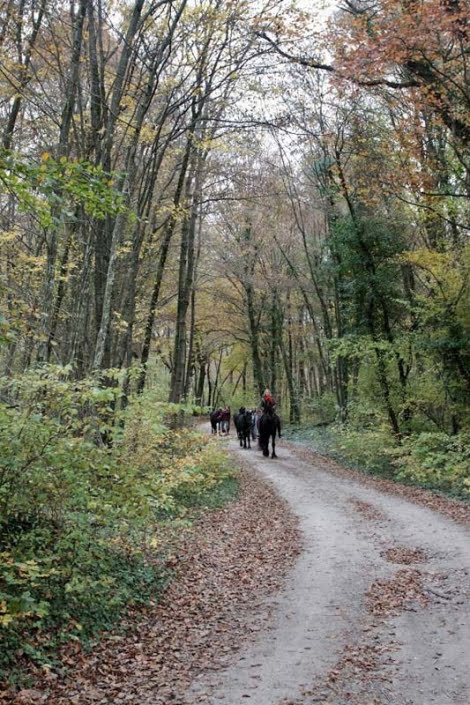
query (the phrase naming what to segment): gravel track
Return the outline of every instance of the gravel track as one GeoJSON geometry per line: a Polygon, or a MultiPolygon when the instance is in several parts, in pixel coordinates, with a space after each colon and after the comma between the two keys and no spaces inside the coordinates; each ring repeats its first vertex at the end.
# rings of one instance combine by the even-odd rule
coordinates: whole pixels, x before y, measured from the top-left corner
{"type": "Polygon", "coordinates": [[[298,518],[304,547],[281,592],[257,608],[272,613],[270,626],[238,653],[233,664],[209,677],[203,672],[191,689],[192,702],[214,705],[240,705],[251,701],[255,705],[307,705],[315,703],[366,705],[468,705],[470,701],[470,530],[428,508],[370,486],[352,473],[335,474],[324,457],[296,450],[292,443],[278,449],[278,460],[265,459],[257,450],[241,451],[233,438],[229,443],[230,451],[272,484],[298,518]]]}

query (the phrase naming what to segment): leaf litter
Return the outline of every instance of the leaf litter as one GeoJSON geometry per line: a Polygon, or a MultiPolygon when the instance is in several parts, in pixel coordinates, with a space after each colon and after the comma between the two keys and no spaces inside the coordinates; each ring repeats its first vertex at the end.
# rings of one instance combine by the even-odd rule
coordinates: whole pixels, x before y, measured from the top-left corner
{"type": "Polygon", "coordinates": [[[370,503],[355,498],[351,498],[350,502],[359,513],[365,518],[372,521],[382,521],[386,518],[384,514],[370,503]]]}
{"type": "Polygon", "coordinates": [[[198,674],[224,668],[243,642],[256,636],[270,616],[269,610],[259,609],[268,596],[281,587],[284,578],[301,550],[301,541],[296,519],[285,501],[279,497],[268,482],[243,469],[239,472],[240,496],[233,502],[200,518],[191,531],[186,533],[169,559],[176,575],[158,605],[130,613],[126,621],[124,633],[115,633],[103,638],[90,655],[77,643],[68,644],[62,652],[62,662],[67,668],[66,674],[38,671],[33,688],[15,692],[11,689],[0,694],[0,705],[115,705],[120,703],[134,705],[182,705],[187,703],[185,692],[198,674]]]}
{"type": "Polygon", "coordinates": [[[368,611],[377,616],[389,616],[399,614],[402,610],[413,609],[417,606],[426,607],[429,603],[429,598],[425,591],[422,574],[418,569],[404,568],[397,571],[391,579],[380,579],[373,582],[366,593],[366,607],[368,611]]]}
{"type": "Polygon", "coordinates": [[[419,563],[423,563],[427,561],[427,554],[422,548],[412,548],[404,546],[393,546],[386,549],[380,554],[390,563],[409,565],[419,563]]]}

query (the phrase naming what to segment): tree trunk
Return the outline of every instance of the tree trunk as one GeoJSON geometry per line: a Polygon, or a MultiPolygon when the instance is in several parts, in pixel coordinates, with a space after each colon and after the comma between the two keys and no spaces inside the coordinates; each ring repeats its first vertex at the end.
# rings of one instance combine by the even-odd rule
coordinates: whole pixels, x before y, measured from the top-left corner
{"type": "Polygon", "coordinates": [[[191,153],[193,140],[193,131],[191,131],[188,136],[173,201],[173,209],[163,232],[162,240],[155,281],[150,302],[145,329],[141,358],[141,364],[142,368],[138,383],[138,393],[142,393],[145,383],[147,365],[150,353],[152,335],[157,305],[170,244],[178,221],[178,214],[191,153]]]}
{"type": "Polygon", "coordinates": [[[179,403],[184,395],[187,348],[187,326],[186,322],[187,312],[190,303],[194,274],[196,227],[199,207],[201,168],[200,161],[197,157],[196,174],[189,177],[187,199],[189,206],[189,213],[183,223],[180,250],[178,286],[178,295],[177,316],[174,347],[174,363],[171,380],[169,402],[179,403]]]}

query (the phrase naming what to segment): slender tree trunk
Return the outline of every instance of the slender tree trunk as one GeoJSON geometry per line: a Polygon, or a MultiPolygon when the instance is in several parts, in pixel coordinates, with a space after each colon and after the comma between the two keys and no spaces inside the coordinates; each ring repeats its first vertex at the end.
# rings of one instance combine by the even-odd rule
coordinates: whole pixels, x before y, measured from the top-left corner
{"type": "Polygon", "coordinates": [[[204,389],[206,374],[206,365],[204,362],[200,362],[199,370],[199,374],[197,380],[196,390],[195,395],[195,401],[196,405],[202,406],[204,401],[204,389]]]}
{"type": "Polygon", "coordinates": [[[213,388],[211,376],[210,363],[210,359],[207,364],[207,371],[208,393],[208,397],[207,402],[208,406],[212,408],[214,406],[213,397],[213,388]]]}
{"type": "Polygon", "coordinates": [[[195,353],[194,348],[195,326],[196,298],[194,286],[191,293],[191,303],[190,326],[189,337],[188,358],[184,390],[184,399],[188,398],[191,382],[195,372],[195,353]]]}
{"type": "Polygon", "coordinates": [[[271,327],[270,352],[269,358],[270,360],[270,388],[275,397],[276,394],[277,380],[277,356],[279,345],[279,325],[278,298],[276,289],[273,289],[271,303],[271,327]]]}
{"type": "Polygon", "coordinates": [[[285,345],[282,335],[280,341],[280,348],[285,370],[290,402],[290,411],[289,415],[291,423],[300,424],[300,404],[294,380],[293,371],[291,362],[292,362],[285,345]]]}
{"type": "Polygon", "coordinates": [[[196,168],[196,176],[190,177],[189,190],[193,192],[187,194],[187,201],[190,205],[190,211],[183,225],[180,250],[179,269],[177,316],[174,349],[174,363],[170,388],[170,401],[176,403],[180,402],[184,394],[186,361],[187,355],[187,326],[186,321],[194,275],[196,226],[199,207],[200,185],[200,164],[196,168]]]}
{"type": "MultiPolygon", "coordinates": [[[[65,278],[68,265],[70,229],[74,230],[74,225],[69,227],[60,213],[60,207],[55,206],[55,219],[62,223],[66,243],[60,268],[61,278],[54,297],[54,291],[56,284],[56,267],[58,252],[58,229],[62,225],[53,225],[50,229],[47,241],[47,253],[46,276],[44,287],[43,329],[48,342],[40,346],[37,359],[49,361],[61,307],[65,294],[66,285],[65,278]]],[[[83,28],[89,0],[81,0],[78,13],[75,18],[73,33],[73,40],[64,105],[62,111],[57,152],[58,157],[67,157],[70,152],[70,135],[79,82],[80,61],[83,39],[83,28]]],[[[59,200],[63,193],[59,192],[55,194],[59,200]]]]}
{"type": "MultiPolygon", "coordinates": [[[[23,93],[31,79],[31,75],[30,71],[33,52],[42,23],[48,0],[42,0],[36,20],[33,23],[32,32],[27,45],[24,58],[18,57],[21,65],[21,74],[16,94],[13,101],[5,128],[2,137],[2,147],[7,150],[11,149],[13,140],[13,135],[23,99],[23,93]]],[[[24,21],[24,17],[20,15],[16,20],[22,28],[24,21]]],[[[7,18],[10,13],[10,4],[7,9],[7,18]]],[[[5,20],[5,32],[6,30],[7,20],[5,20]]]]}
{"type": "Polygon", "coordinates": [[[254,293],[253,288],[250,282],[246,282],[245,287],[250,337],[250,341],[252,357],[253,371],[255,385],[260,396],[261,397],[264,391],[265,385],[263,380],[263,376],[260,352],[258,338],[258,328],[256,318],[254,300],[254,293]]]}
{"type": "Polygon", "coordinates": [[[191,131],[188,137],[175,192],[173,200],[173,207],[171,215],[168,220],[163,233],[155,281],[150,302],[145,329],[141,358],[141,364],[142,368],[138,384],[138,392],[142,393],[145,383],[147,365],[150,353],[152,335],[157,305],[158,301],[170,244],[178,222],[178,214],[191,153],[193,140],[193,131],[191,131]]]}

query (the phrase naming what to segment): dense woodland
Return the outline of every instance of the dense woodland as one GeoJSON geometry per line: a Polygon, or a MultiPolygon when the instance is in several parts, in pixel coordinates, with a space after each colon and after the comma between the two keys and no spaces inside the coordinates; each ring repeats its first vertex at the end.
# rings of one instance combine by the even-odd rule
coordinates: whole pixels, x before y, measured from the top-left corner
{"type": "MultiPolygon", "coordinates": [[[[101,526],[107,539],[94,547],[121,590],[110,612],[129,599],[111,553],[141,542],[151,512],[174,509],[190,484],[213,485],[214,467],[224,461],[188,431],[172,436],[165,426],[169,415],[194,406],[256,404],[266,385],[274,392],[285,421],[311,428],[329,426],[337,444],[354,463],[468,497],[470,492],[469,409],[470,373],[469,244],[470,218],[470,31],[467,2],[460,0],[345,0],[322,7],[293,0],[0,0],[0,376],[0,555],[0,621],[8,627],[8,643],[16,644],[24,624],[33,620],[40,633],[55,599],[54,617],[71,634],[91,608],[82,595],[93,590],[97,612],[88,621],[108,621],[107,588],[91,564],[69,561],[66,576],[62,567],[74,550],[85,555],[101,526]],[[40,592],[43,580],[55,583],[55,594],[40,592]]],[[[143,585],[152,580],[140,554],[133,554],[131,594],[140,568],[143,585]]],[[[37,643],[28,655],[40,660],[37,643]]]]}

